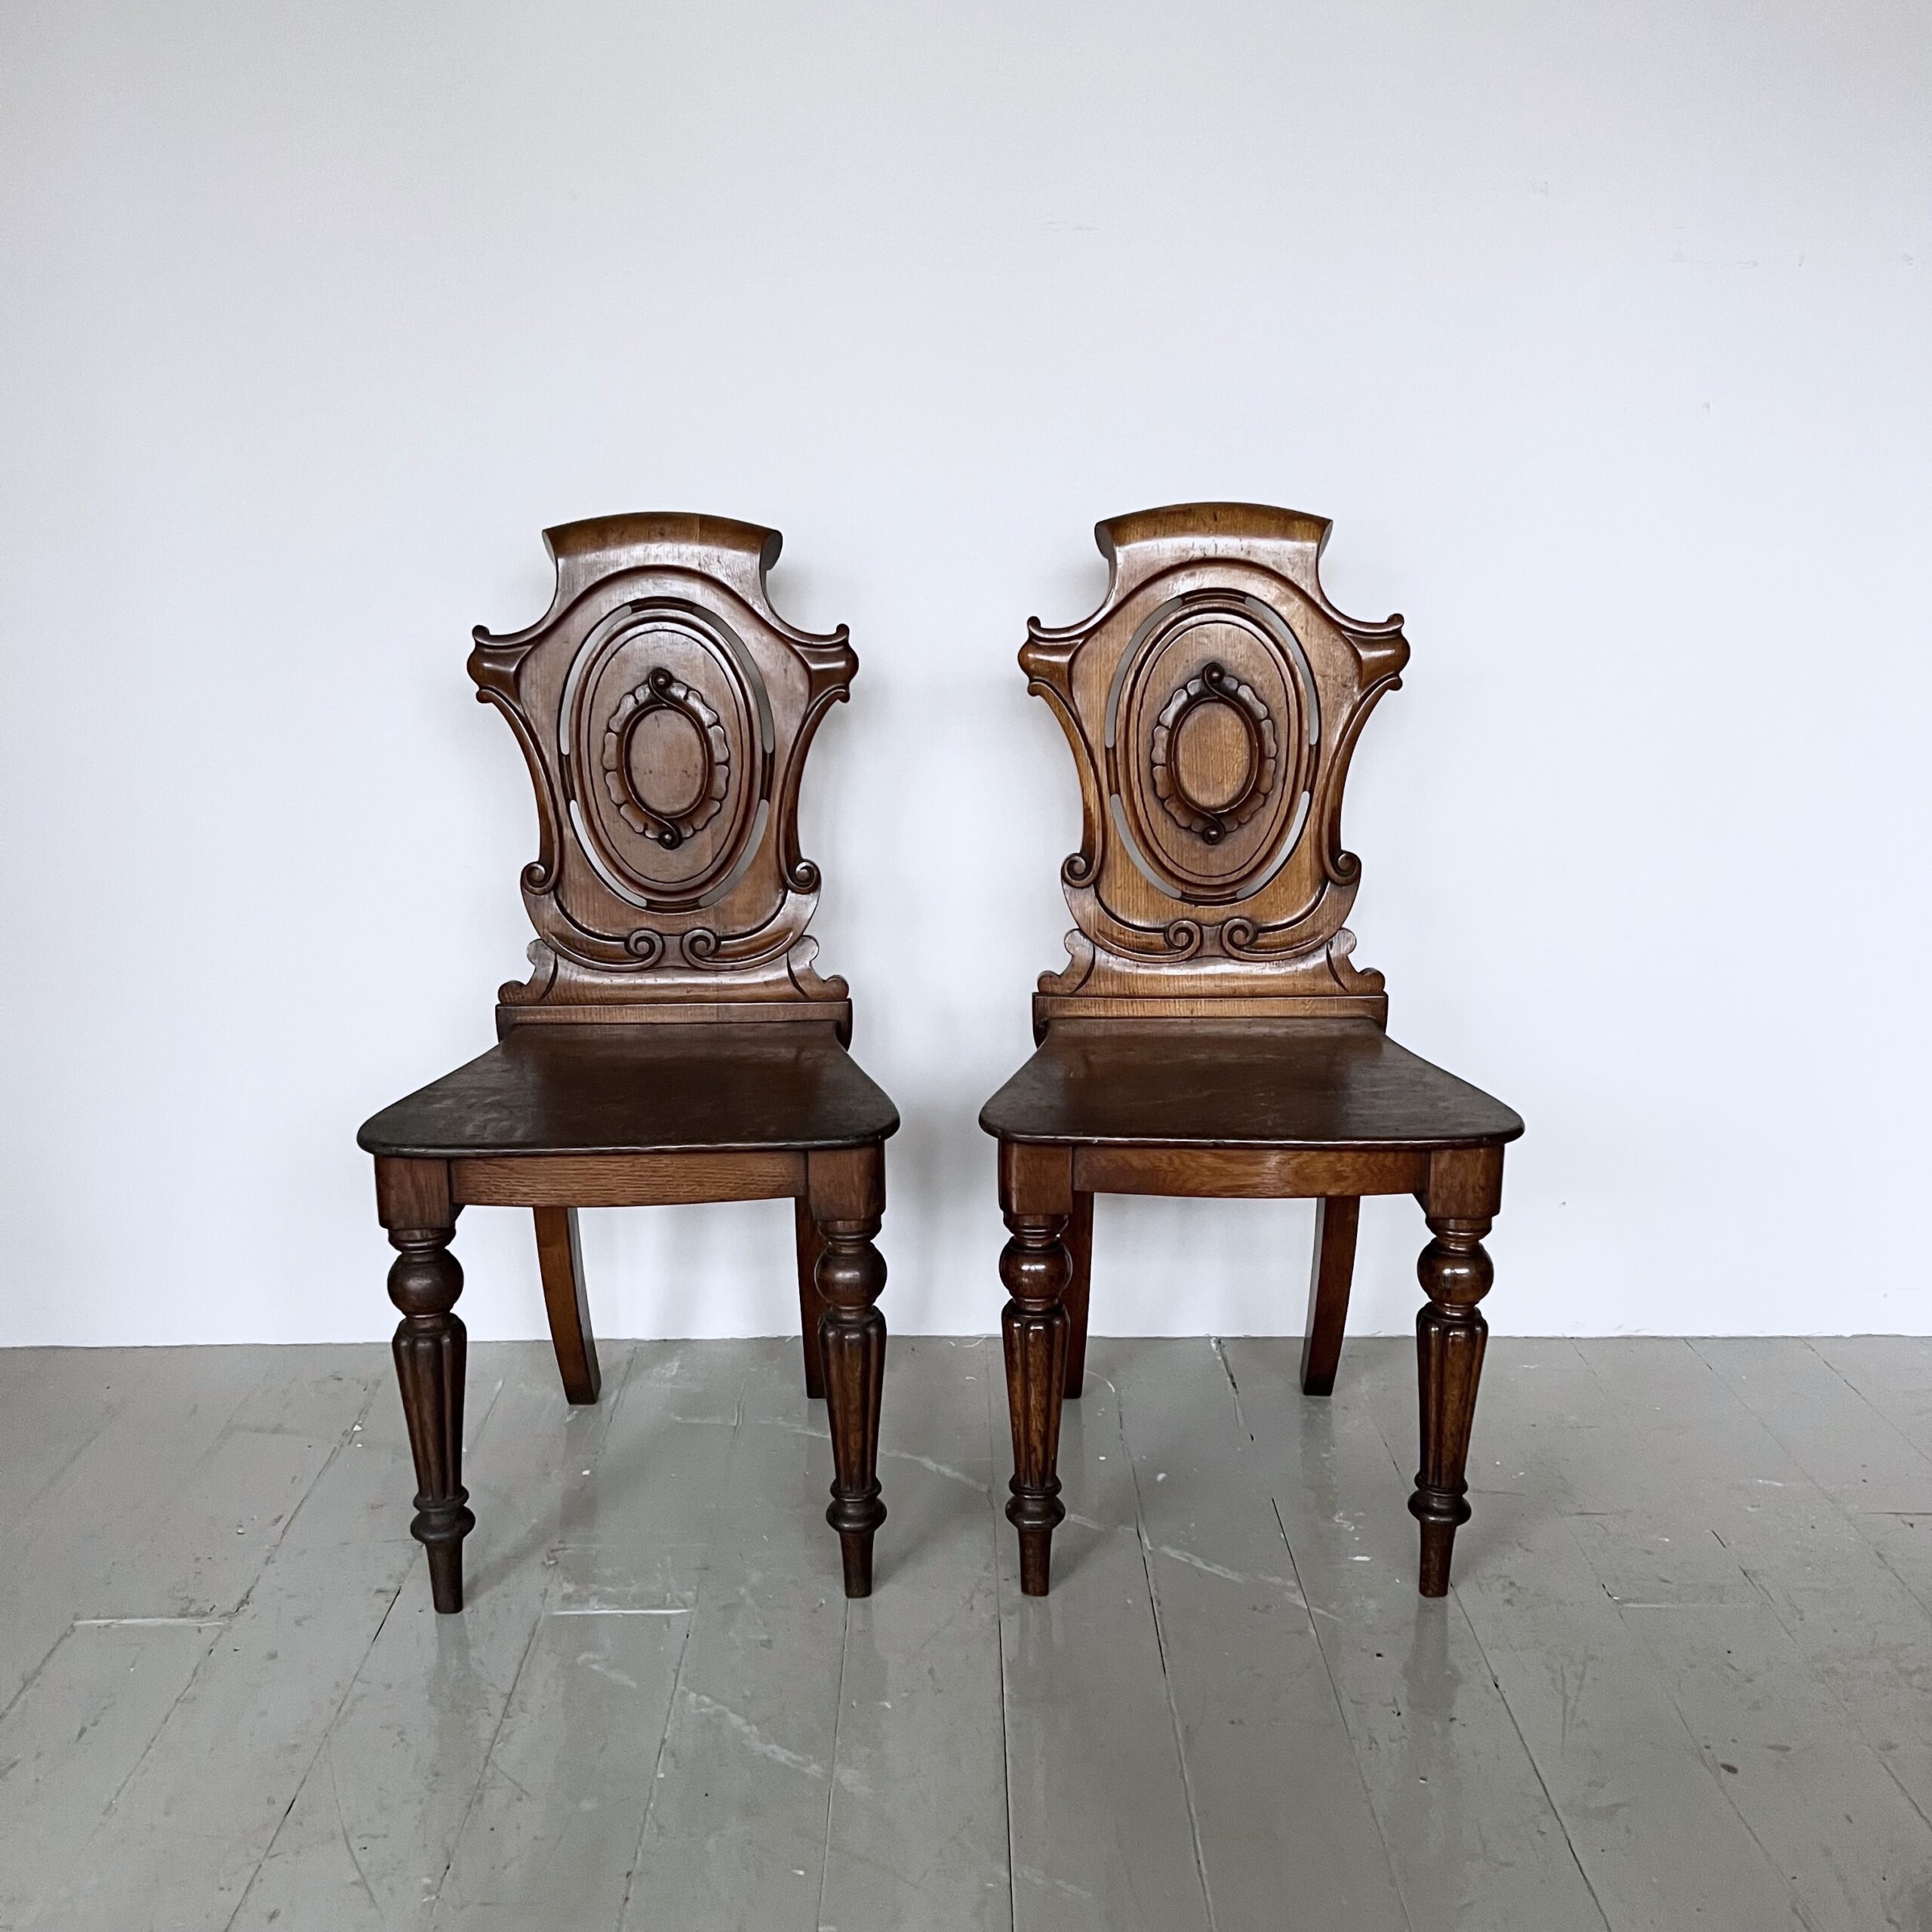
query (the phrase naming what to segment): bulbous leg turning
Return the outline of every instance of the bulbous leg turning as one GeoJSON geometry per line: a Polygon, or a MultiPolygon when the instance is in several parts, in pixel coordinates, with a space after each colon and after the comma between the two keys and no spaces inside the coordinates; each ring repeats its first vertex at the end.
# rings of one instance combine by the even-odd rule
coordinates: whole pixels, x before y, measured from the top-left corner
{"type": "Polygon", "coordinates": [[[1069,1217],[1008,1213],[1004,1217],[1011,1236],[1001,1256],[1000,1276],[1011,1297],[1001,1318],[1015,1464],[1006,1514],[1019,1534],[1021,1589],[1025,1595],[1043,1597],[1049,1589],[1052,1534],[1066,1515],[1056,1469],[1062,1404],[1067,1378],[1071,1324],[1063,1300],[1075,1272],[1064,1238],[1069,1217]]]}
{"type": "Polygon", "coordinates": [[[882,1222],[875,1215],[863,1220],[818,1220],[816,1229],[823,1244],[814,1271],[815,1287],[824,1309],[818,1320],[817,1340],[829,1414],[835,1472],[826,1519],[840,1537],[845,1595],[855,1599],[871,1595],[875,1534],[887,1515],[876,1472],[888,1330],[875,1303],[887,1280],[886,1263],[873,1242],[882,1222]]]}
{"type": "Polygon", "coordinates": [[[389,1238],[399,1252],[388,1274],[389,1294],[404,1315],[394,1337],[393,1351],[417,1480],[412,1534],[426,1548],[435,1610],[448,1614],[463,1608],[462,1542],[475,1524],[460,1477],[466,1337],[464,1323],[451,1312],[463,1285],[461,1267],[448,1251],[452,1228],[389,1229],[389,1238]]]}
{"type": "Polygon", "coordinates": [[[1492,1225],[1489,1217],[1450,1218],[1431,1216],[1428,1222],[1434,1238],[1418,1260],[1418,1275],[1429,1299],[1417,1317],[1420,1409],[1420,1466],[1408,1507],[1420,1525],[1420,1592],[1424,1597],[1442,1597],[1447,1591],[1455,1531],[1470,1515],[1465,1472],[1487,1326],[1476,1306],[1491,1286],[1494,1270],[1480,1238],[1492,1225]]]}

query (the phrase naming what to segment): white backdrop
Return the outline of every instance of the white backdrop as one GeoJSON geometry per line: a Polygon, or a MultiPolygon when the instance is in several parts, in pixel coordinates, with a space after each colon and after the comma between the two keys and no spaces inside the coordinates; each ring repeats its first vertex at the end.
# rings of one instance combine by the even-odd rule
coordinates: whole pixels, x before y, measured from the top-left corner
{"type": "MultiPolygon", "coordinates": [[[[1027,614],[1069,621],[1098,598],[1097,517],[1197,496],[1278,502],[1335,518],[1327,583],[1352,613],[1407,612],[1414,664],[1356,758],[1346,832],[1364,863],[1358,959],[1388,972],[1395,1035],[1519,1107],[1489,1312],[1499,1332],[1926,1331],[1927,655],[1923,579],[1932,441],[1928,17],[1919,0],[1118,5],[231,5],[8,0],[0,8],[0,647],[5,653],[5,1244],[0,1343],[373,1338],[392,1326],[360,1119],[490,1043],[494,987],[520,971],[534,817],[520,755],[463,675],[470,624],[521,625],[546,601],[543,525],[629,508],[704,509],[781,528],[779,608],[814,629],[850,622],[863,670],[820,737],[805,800],[806,848],[824,867],[821,964],[854,983],[859,1052],[906,1117],[891,1152],[888,1316],[903,1332],[993,1327],[1001,1229],[977,1107],[1029,1050],[1027,993],[1067,925],[1056,876],[1078,818],[1063,742],[1014,663],[1027,614]]],[[[1112,1332],[1297,1331],[1303,1312],[1309,1211],[1297,1204],[1102,1203],[1094,1323],[1112,1332]]],[[[595,1321],[611,1335],[776,1332],[796,1322],[786,1204],[587,1216],[595,1321]]],[[[473,1333],[541,1332],[528,1217],[485,1209],[459,1228],[473,1333]]],[[[1356,1325],[1405,1328],[1422,1228],[1412,1203],[1365,1211],[1356,1325]]]]}

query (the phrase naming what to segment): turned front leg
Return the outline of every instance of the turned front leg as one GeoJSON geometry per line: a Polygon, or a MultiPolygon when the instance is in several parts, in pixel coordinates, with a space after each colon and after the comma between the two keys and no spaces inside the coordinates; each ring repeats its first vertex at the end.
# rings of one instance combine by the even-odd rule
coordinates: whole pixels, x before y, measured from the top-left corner
{"type": "Polygon", "coordinates": [[[885,1319],[875,1305],[887,1278],[886,1264],[874,1242],[881,1226],[884,1195],[882,1148],[875,1146],[809,1156],[808,1183],[813,1220],[823,1247],[816,1262],[814,1284],[823,1309],[817,1320],[817,1337],[835,1470],[826,1519],[839,1536],[846,1596],[861,1598],[872,1593],[874,1536],[886,1516],[877,1469],[887,1337],[885,1319]]]}
{"type": "Polygon", "coordinates": [[[1067,1215],[1008,1214],[1004,1217],[1011,1236],[1000,1257],[1000,1276],[1011,1297],[1001,1318],[1015,1466],[1005,1514],[1019,1533],[1021,1589],[1026,1595],[1044,1596],[1049,1589],[1051,1535],[1066,1515],[1056,1470],[1069,1337],[1069,1319],[1063,1300],[1074,1269],[1064,1239],[1067,1215]]]}
{"type": "Polygon", "coordinates": [[[435,1608],[453,1614],[463,1607],[461,1543],[475,1523],[460,1476],[467,1332],[452,1311],[463,1287],[463,1271],[449,1249],[457,1210],[448,1200],[447,1167],[441,1163],[382,1161],[378,1163],[378,1208],[398,1257],[388,1272],[388,1292],[403,1316],[393,1338],[393,1352],[417,1480],[412,1534],[426,1548],[435,1608]]]}
{"type": "Polygon", "coordinates": [[[1487,1330],[1477,1305],[1491,1286],[1494,1269],[1481,1241],[1492,1224],[1488,1216],[1431,1217],[1428,1223],[1434,1238],[1418,1260],[1418,1275],[1429,1299],[1417,1317],[1420,1405],[1420,1466],[1409,1509],[1421,1525],[1420,1594],[1438,1598],[1447,1594],[1455,1530],[1470,1517],[1465,1472],[1487,1330]]]}

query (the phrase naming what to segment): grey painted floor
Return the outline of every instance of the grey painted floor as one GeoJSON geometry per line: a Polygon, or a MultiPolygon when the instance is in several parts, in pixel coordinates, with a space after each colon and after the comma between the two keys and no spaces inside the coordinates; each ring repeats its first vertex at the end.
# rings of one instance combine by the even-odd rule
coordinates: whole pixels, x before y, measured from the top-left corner
{"type": "Polygon", "coordinates": [[[604,1402],[568,1412],[542,1346],[478,1346],[470,1364],[471,1608],[438,1620],[407,1526],[413,1481],[383,1348],[0,1353],[0,1926],[347,1932],[367,1928],[1131,1928],[1592,1929],[1932,1927],[1932,1341],[1494,1342],[1454,1595],[1431,1605],[1414,1595],[1412,1350],[1398,1342],[1352,1343],[1331,1403],[1296,1395],[1294,1341],[1096,1341],[1085,1400],[1067,1411],[1054,1595],[1023,1601],[999,1506],[1008,1466],[997,1348],[986,1341],[895,1340],[888,1382],[878,1593],[848,1607],[821,1511],[830,1471],[822,1412],[803,1400],[795,1343],[606,1345],[604,1402]]]}

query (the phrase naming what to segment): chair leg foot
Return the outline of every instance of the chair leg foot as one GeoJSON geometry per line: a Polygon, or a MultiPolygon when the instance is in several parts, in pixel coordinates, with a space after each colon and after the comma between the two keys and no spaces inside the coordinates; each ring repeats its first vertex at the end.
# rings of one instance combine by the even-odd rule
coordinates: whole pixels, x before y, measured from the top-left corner
{"type": "Polygon", "coordinates": [[[1420,1591],[1426,1598],[1447,1593],[1455,1531],[1469,1518],[1466,1469],[1487,1327],[1476,1306],[1491,1286],[1494,1270],[1480,1239],[1491,1224],[1488,1217],[1431,1217],[1428,1222],[1434,1237],[1420,1258],[1417,1272],[1431,1300],[1417,1315],[1420,1466],[1408,1507],[1421,1526],[1420,1591]]]}
{"type": "Polygon", "coordinates": [[[1066,1515],[1057,1469],[1061,1407],[1066,1383],[1070,1321],[1063,1300],[1072,1273],[1072,1262],[1063,1241],[1069,1217],[1010,1213],[1004,1217],[1011,1236],[1001,1257],[1001,1275],[1011,1297],[1001,1319],[1015,1466],[1005,1514],[1020,1534],[1021,1589],[1024,1595],[1043,1597],[1049,1591],[1051,1534],[1066,1515]]]}
{"type": "Polygon", "coordinates": [[[428,1544],[426,1547],[433,1607],[439,1614],[459,1614],[464,1607],[461,1540],[428,1544]]]}
{"type": "Polygon", "coordinates": [[[1019,1534],[1020,1587],[1023,1595],[1043,1598],[1050,1593],[1052,1527],[1029,1528],[1021,1527],[1019,1534]]]}
{"type": "Polygon", "coordinates": [[[873,1586],[875,1526],[860,1531],[840,1531],[844,1592],[848,1599],[862,1599],[871,1596],[873,1586]]]}
{"type": "Polygon", "coordinates": [[[393,1340],[393,1350],[418,1484],[411,1533],[426,1549],[435,1608],[451,1614],[463,1608],[462,1543],[475,1523],[460,1476],[466,1337],[464,1324],[451,1312],[463,1286],[462,1269],[448,1248],[454,1229],[444,1228],[391,1228],[389,1238],[399,1254],[389,1274],[389,1293],[403,1315],[393,1340]]]}

